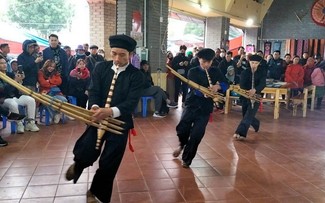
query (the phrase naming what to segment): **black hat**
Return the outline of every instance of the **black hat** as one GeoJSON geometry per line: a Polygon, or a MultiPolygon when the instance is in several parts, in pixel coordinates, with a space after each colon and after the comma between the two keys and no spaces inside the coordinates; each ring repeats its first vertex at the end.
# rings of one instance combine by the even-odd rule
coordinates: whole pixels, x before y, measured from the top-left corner
{"type": "Polygon", "coordinates": [[[92,45],[91,44],[90,49],[98,49],[98,46],[96,45],[92,45]]]}
{"type": "Polygon", "coordinates": [[[215,51],[212,49],[208,48],[204,48],[202,49],[197,53],[197,57],[209,61],[213,60],[213,59],[215,56],[215,51]]]}
{"type": "Polygon", "coordinates": [[[249,61],[256,61],[261,62],[262,61],[262,57],[258,55],[254,54],[255,55],[251,55],[249,58],[249,61]]]}
{"type": "Polygon", "coordinates": [[[123,34],[118,34],[120,35],[114,35],[109,37],[109,41],[111,49],[112,48],[120,48],[128,50],[130,52],[134,51],[135,47],[136,47],[137,43],[134,39],[128,36],[123,34]]]}

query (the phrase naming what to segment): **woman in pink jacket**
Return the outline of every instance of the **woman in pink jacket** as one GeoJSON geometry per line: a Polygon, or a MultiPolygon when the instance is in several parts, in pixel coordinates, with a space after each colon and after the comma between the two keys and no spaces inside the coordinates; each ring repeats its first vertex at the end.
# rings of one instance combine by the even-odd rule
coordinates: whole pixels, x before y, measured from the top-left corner
{"type": "Polygon", "coordinates": [[[316,92],[317,104],[316,109],[321,109],[321,105],[322,101],[325,91],[325,61],[322,61],[314,70],[311,75],[312,84],[316,86],[316,92]]]}

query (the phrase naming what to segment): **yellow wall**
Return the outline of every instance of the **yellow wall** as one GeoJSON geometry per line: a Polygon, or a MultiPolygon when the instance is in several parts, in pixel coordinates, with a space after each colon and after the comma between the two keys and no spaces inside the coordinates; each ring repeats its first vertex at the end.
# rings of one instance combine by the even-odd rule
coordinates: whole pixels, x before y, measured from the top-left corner
{"type": "Polygon", "coordinates": [[[154,85],[159,86],[166,91],[166,75],[168,74],[164,73],[160,73],[160,86],[158,82],[159,77],[156,77],[159,75],[156,73],[151,73],[151,75],[153,79],[154,85]]]}

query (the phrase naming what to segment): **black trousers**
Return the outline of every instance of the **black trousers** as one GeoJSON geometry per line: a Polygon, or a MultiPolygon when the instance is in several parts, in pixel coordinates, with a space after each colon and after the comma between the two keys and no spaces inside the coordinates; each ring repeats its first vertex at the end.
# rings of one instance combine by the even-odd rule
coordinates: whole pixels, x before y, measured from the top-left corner
{"type": "Polygon", "coordinates": [[[180,80],[179,78],[175,77],[175,93],[174,97],[176,104],[178,101],[178,99],[179,95],[181,89],[182,91],[182,102],[185,102],[186,96],[188,92],[188,85],[180,80]]]}
{"type": "Polygon", "coordinates": [[[185,148],[182,155],[182,159],[186,164],[190,165],[197,152],[197,149],[205,133],[206,127],[208,123],[209,119],[210,113],[202,113],[200,109],[193,109],[186,107],[183,111],[180,122],[179,123],[176,128],[178,139],[179,137],[180,146],[185,148]]]}
{"type": "Polygon", "coordinates": [[[114,179],[119,167],[124,154],[127,142],[128,134],[127,130],[124,131],[122,135],[118,135],[108,132],[105,133],[102,139],[103,145],[103,151],[95,149],[97,137],[97,128],[90,126],[92,127],[88,127],[84,134],[77,141],[73,151],[74,155],[75,155],[74,160],[76,164],[76,168],[83,170],[83,169],[92,165],[98,158],[100,155],[99,162],[99,167],[96,172],[91,185],[90,190],[99,200],[105,203],[109,203],[111,198],[113,187],[114,179]]]}
{"type": "Polygon", "coordinates": [[[255,116],[257,112],[259,107],[259,103],[257,102],[254,103],[254,107],[252,108],[251,102],[249,99],[243,98],[241,99],[242,103],[242,114],[243,118],[237,128],[235,132],[236,133],[242,136],[246,137],[250,126],[252,125],[255,129],[258,128],[259,128],[260,123],[259,121],[255,116]]]}

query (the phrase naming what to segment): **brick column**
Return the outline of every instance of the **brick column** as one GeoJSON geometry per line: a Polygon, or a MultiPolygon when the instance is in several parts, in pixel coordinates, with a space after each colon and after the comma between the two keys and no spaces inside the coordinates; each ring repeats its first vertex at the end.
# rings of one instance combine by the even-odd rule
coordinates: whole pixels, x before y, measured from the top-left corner
{"type": "Polygon", "coordinates": [[[225,17],[208,17],[206,21],[206,27],[205,40],[206,38],[205,45],[206,47],[214,49],[219,48],[224,48],[228,50],[229,47],[224,47],[226,46],[226,42],[229,38],[229,31],[230,19],[225,17]]]}
{"type": "Polygon", "coordinates": [[[88,4],[89,4],[90,14],[90,45],[95,43],[99,47],[104,49],[106,54],[105,55],[108,60],[110,56],[110,50],[108,40],[109,36],[112,35],[116,34],[116,1],[114,0],[87,0],[88,4]]]}

